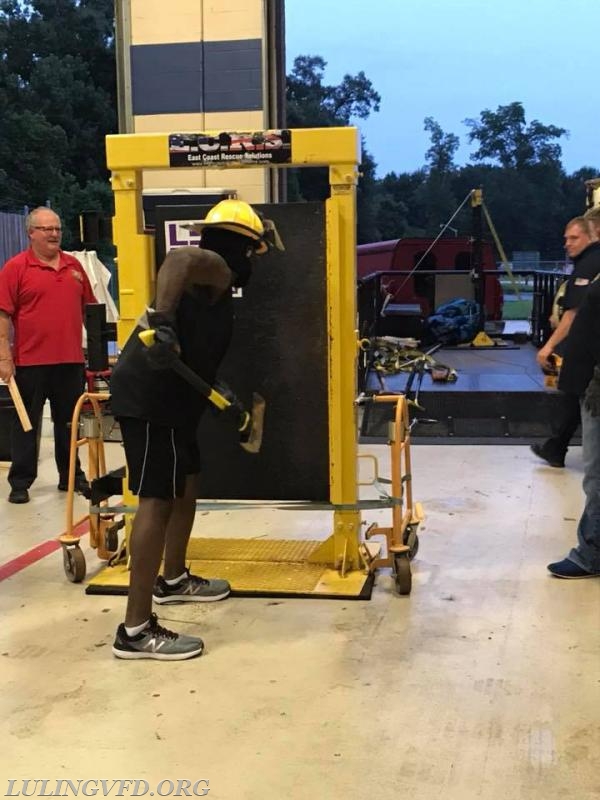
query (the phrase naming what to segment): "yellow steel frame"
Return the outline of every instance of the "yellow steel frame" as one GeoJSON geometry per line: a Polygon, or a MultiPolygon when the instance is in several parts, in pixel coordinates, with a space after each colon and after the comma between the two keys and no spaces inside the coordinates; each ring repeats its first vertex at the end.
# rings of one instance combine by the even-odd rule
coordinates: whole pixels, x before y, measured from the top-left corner
{"type": "Polygon", "coordinates": [[[588,196],[587,199],[587,209],[595,208],[600,206],[600,178],[595,178],[586,181],[587,192],[588,196]]]}
{"type": "MultiPolygon", "coordinates": [[[[343,575],[364,565],[359,546],[361,521],[357,501],[356,366],[358,339],[356,327],[356,188],[360,155],[360,140],[357,128],[300,129],[291,131],[291,161],[287,164],[273,164],[274,167],[294,167],[327,166],[332,194],[326,203],[327,278],[329,350],[328,379],[329,418],[330,503],[341,508],[334,511],[333,532],[311,559],[329,564],[343,575]]],[[[119,341],[122,345],[135,326],[135,322],[153,296],[155,269],[152,238],[143,232],[141,203],[143,170],[169,168],[169,133],[112,135],[106,138],[107,159],[115,201],[114,240],[117,247],[121,319],[118,327],[119,341]]],[[[218,168],[243,168],[239,163],[218,168]]]]}

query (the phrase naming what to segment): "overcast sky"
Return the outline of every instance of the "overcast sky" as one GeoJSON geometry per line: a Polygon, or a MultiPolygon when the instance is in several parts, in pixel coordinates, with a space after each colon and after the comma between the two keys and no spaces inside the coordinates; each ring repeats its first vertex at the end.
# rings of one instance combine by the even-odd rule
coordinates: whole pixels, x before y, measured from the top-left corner
{"type": "Polygon", "coordinates": [[[286,0],[286,48],[288,73],[297,55],[320,55],[327,61],[325,84],[338,84],[345,75],[364,71],[382,98],[380,110],[365,121],[356,120],[378,165],[378,177],[392,171],[411,171],[423,166],[430,139],[423,127],[424,117],[432,116],[446,133],[456,133],[462,143],[456,161],[464,165],[475,148],[468,144],[464,118],[478,118],[481,111],[518,101],[524,104],[527,124],[534,119],[568,129],[570,136],[561,140],[564,167],[569,174],[583,166],[600,167],[600,109],[597,89],[600,42],[600,0],[343,0],[286,0]]]}

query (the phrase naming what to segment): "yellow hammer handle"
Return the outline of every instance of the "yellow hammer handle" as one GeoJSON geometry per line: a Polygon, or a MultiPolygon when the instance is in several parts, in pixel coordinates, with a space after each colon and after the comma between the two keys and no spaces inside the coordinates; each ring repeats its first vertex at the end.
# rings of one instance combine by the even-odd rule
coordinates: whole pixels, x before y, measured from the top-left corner
{"type": "Polygon", "coordinates": [[[139,338],[146,347],[151,347],[155,342],[155,331],[152,329],[146,329],[148,330],[141,331],[138,335],[139,338]]]}

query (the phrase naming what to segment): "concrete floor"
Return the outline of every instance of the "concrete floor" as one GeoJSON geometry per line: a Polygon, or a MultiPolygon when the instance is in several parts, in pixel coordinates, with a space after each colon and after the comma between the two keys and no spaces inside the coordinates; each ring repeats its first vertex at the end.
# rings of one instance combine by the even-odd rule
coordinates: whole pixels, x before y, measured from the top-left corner
{"type": "MultiPolygon", "coordinates": [[[[582,502],[580,451],[573,448],[564,471],[542,466],[525,447],[412,446],[415,499],[423,503],[427,518],[420,531],[421,548],[413,567],[413,590],[410,598],[395,595],[389,573],[381,572],[371,601],[232,599],[216,604],[161,608],[160,620],[178,630],[202,635],[207,643],[206,655],[188,662],[117,661],[109,652],[114,632],[124,613],[124,597],[86,596],[82,586],[67,582],[58,550],[0,581],[0,658],[2,681],[0,790],[32,794],[24,780],[49,779],[46,796],[56,788],[56,780],[99,780],[98,796],[118,796],[117,779],[138,779],[137,796],[186,796],[186,779],[199,797],[209,780],[210,796],[226,800],[372,797],[381,800],[410,796],[423,800],[594,798],[600,796],[600,580],[560,581],[546,574],[545,563],[563,556],[572,544],[582,502]]],[[[10,506],[1,492],[0,567],[58,536],[65,528],[65,496],[57,492],[49,440],[44,438],[41,471],[28,506],[10,506]]],[[[199,514],[197,534],[325,538],[329,531],[330,514],[256,511],[199,514]]],[[[108,445],[110,466],[122,462],[119,445],[108,445]]],[[[365,446],[362,450],[388,459],[385,446],[365,446]]],[[[77,499],[76,518],[86,515],[87,502],[77,499]]],[[[89,571],[99,564],[94,552],[86,550],[89,571]]],[[[369,522],[387,511],[363,514],[369,522]]],[[[136,790],[132,784],[120,796],[131,796],[136,790]]]]}

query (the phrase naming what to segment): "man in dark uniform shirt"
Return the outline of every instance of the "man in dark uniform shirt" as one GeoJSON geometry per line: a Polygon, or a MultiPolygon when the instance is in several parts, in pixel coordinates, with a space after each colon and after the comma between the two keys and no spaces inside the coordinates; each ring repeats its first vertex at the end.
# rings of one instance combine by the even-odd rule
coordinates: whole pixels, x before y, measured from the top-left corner
{"type": "MultiPolygon", "coordinates": [[[[556,352],[563,356],[570,330],[579,308],[585,297],[591,283],[600,272],[600,243],[594,240],[595,236],[588,220],[583,217],[577,217],[567,223],[564,236],[566,253],[573,260],[573,270],[568,280],[563,300],[563,314],[558,325],[543,347],[538,351],[537,360],[542,368],[549,368],[549,358],[556,352]]],[[[553,467],[564,467],[565,457],[569,443],[580,423],[580,397],[563,389],[555,434],[541,444],[535,444],[531,446],[533,452],[553,467]]]]}
{"type": "Polygon", "coordinates": [[[584,471],[583,486],[586,499],[584,509],[579,521],[577,531],[578,543],[563,560],[548,565],[548,570],[556,577],[573,579],[577,578],[600,577],[600,277],[592,282],[570,329],[559,379],[559,388],[579,398],[581,403],[582,445],[584,471]]]}
{"type": "Polygon", "coordinates": [[[215,206],[201,223],[202,235],[200,248],[186,247],[170,251],[158,271],[155,310],[147,311],[147,327],[157,330],[162,343],[147,349],[138,338],[144,324],[137,327],[126,344],[111,376],[111,399],[113,414],[119,419],[126,456],[130,490],[140,498],[130,540],[131,572],[125,623],[119,625],[113,647],[115,657],[178,660],[200,655],[204,647],[201,639],[173,633],[159,625],[151,603],[221,600],[231,590],[226,580],[203,578],[190,574],[184,561],[195,515],[200,458],[196,437],[198,423],[208,401],[159,359],[161,348],[176,349],[182,361],[211,386],[230,342],[233,319],[232,286],[243,287],[251,276],[253,256],[267,251],[264,222],[250,205],[236,200],[225,200],[215,206]],[[164,553],[164,575],[158,575],[164,553]]]}

